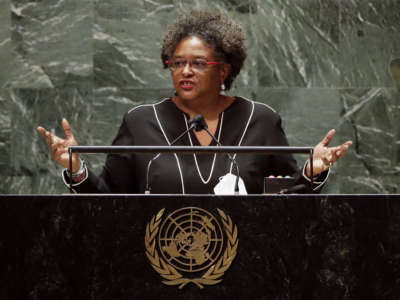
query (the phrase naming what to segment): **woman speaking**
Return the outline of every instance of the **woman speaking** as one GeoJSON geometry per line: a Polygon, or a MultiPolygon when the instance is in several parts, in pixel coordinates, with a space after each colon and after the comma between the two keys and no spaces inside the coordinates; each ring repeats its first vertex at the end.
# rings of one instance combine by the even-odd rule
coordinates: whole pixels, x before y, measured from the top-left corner
{"type": "MultiPolygon", "coordinates": [[[[229,90],[235,78],[239,73],[246,57],[245,36],[242,28],[226,16],[216,13],[194,11],[177,19],[175,23],[167,29],[162,45],[161,58],[163,66],[169,69],[175,90],[175,94],[154,104],[137,106],[126,113],[112,145],[160,146],[173,145],[188,146],[216,146],[217,142],[204,130],[188,130],[190,126],[189,121],[198,115],[202,115],[209,130],[223,146],[288,146],[287,140],[281,126],[281,120],[278,114],[267,105],[237,96],[233,97],[225,95],[224,91],[229,90]],[[188,132],[177,139],[184,131],[188,132]]],[[[151,193],[167,193],[201,194],[214,193],[214,189],[224,175],[236,172],[232,161],[226,154],[198,155],[161,154],[163,155],[129,153],[108,155],[102,173],[98,177],[88,168],[75,152],[72,158],[72,175],[64,169],[63,176],[67,183],[71,175],[74,190],[79,193],[143,193],[146,189],[146,183],[151,182],[151,193]],[[151,169],[147,172],[148,163],[152,160],[151,169]]],[[[240,169],[240,176],[248,193],[263,193],[263,178],[270,175],[294,176],[298,183],[307,181],[310,174],[309,164],[299,170],[292,155],[237,154],[235,159],[240,169]]],[[[343,156],[350,145],[351,141],[335,147],[327,147],[336,132],[332,129],[314,149],[313,164],[313,173],[316,177],[314,190],[319,190],[327,176],[327,171],[339,158],[343,156]]],[[[42,127],[38,127],[50,148],[54,160],[66,168],[69,166],[68,146],[78,145],[65,118],[62,122],[66,138],[57,137],[42,127]]]]}

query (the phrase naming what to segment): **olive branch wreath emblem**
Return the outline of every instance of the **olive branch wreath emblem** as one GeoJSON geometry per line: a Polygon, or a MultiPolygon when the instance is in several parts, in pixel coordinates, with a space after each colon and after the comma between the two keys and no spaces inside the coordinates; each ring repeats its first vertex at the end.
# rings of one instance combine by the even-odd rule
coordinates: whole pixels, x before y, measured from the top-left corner
{"type": "Polygon", "coordinates": [[[156,248],[156,238],[165,209],[161,209],[151,220],[146,226],[145,241],[146,254],[154,270],[164,279],[162,283],[172,286],[175,285],[179,285],[179,290],[189,283],[196,284],[201,290],[206,285],[214,285],[222,281],[221,278],[228,269],[233,261],[237,253],[238,241],[238,231],[237,226],[233,224],[231,218],[221,210],[217,208],[217,210],[221,218],[227,239],[227,245],[223,255],[219,258],[217,262],[210,267],[208,269],[200,278],[186,278],[171,265],[166,263],[162,257],[160,257],[156,248]]]}

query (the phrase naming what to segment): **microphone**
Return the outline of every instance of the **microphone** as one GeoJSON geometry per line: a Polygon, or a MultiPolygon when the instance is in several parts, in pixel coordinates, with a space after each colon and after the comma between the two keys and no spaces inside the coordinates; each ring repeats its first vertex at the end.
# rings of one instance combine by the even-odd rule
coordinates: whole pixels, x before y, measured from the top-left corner
{"type": "MultiPolygon", "coordinates": [[[[193,125],[196,132],[203,130],[201,129],[206,129],[208,132],[208,126],[203,116],[199,114],[188,121],[188,125],[191,126],[193,125]]],[[[210,133],[209,133],[212,138],[218,143],[219,143],[214,136],[210,133]]]]}
{"type": "MultiPolygon", "coordinates": [[[[200,127],[199,123],[200,121],[199,116],[201,115],[196,115],[195,117],[190,120],[189,119],[188,125],[189,125],[188,129],[183,132],[169,144],[171,146],[173,145],[178,141],[186,134],[192,130],[200,131],[195,129],[200,127]]],[[[146,178],[146,185],[145,194],[150,194],[151,189],[150,186],[150,182],[149,177],[151,165],[157,158],[159,158],[162,153],[157,153],[148,163],[147,167],[146,178]]],[[[204,122],[204,117],[203,120],[204,122]]]]}
{"type": "Polygon", "coordinates": [[[289,188],[282,189],[278,194],[291,194],[299,192],[304,190],[308,187],[304,184],[298,184],[300,185],[296,185],[289,188]]]}
{"type": "MultiPolygon", "coordinates": [[[[196,131],[200,131],[204,129],[212,139],[216,142],[218,146],[222,146],[222,145],[216,137],[209,131],[208,126],[203,116],[199,114],[189,121],[189,125],[190,123],[191,125],[190,121],[195,122],[195,126],[194,130],[196,131]]],[[[229,153],[226,153],[228,157],[235,166],[237,173],[236,179],[235,182],[234,193],[235,195],[239,195],[239,168],[237,163],[234,157],[229,153]]]]}

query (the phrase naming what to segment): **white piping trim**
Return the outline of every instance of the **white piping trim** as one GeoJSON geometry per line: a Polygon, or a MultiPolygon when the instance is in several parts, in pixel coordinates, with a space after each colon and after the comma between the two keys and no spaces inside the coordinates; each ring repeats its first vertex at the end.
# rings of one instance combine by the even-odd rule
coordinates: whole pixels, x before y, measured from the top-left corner
{"type": "MultiPolygon", "coordinates": [[[[200,178],[203,183],[204,184],[208,184],[212,176],[215,164],[216,158],[216,153],[214,153],[214,156],[210,172],[209,176],[207,180],[204,180],[204,179],[202,175],[198,164],[196,155],[194,153],[193,155],[195,162],[196,168],[198,172],[200,178]]],[[[221,133],[223,122],[224,112],[222,112],[220,124],[220,126],[217,139],[219,142],[221,133]]],[[[185,119],[186,128],[187,130],[189,129],[188,124],[187,118],[185,114],[183,114],[185,119]]],[[[189,140],[192,147],[193,147],[192,138],[191,140],[190,132],[188,131],[189,140]]],[[[219,146],[218,143],[217,146],[219,146]]]]}
{"type": "MultiPolygon", "coordinates": [[[[243,132],[240,140],[238,144],[238,146],[241,146],[242,142],[247,131],[250,123],[251,118],[252,119],[254,112],[255,102],[250,100],[243,97],[240,97],[247,101],[251,103],[252,105],[251,113],[250,114],[247,123],[243,132]]],[[[233,166],[233,162],[232,163],[231,161],[230,169],[230,173],[232,173],[233,166]]],[[[233,161],[236,159],[237,154],[235,153],[233,156],[233,161]]]]}
{"type": "MultiPolygon", "coordinates": [[[[163,134],[163,135],[169,146],[171,146],[171,144],[164,130],[158,117],[158,115],[155,106],[169,99],[168,97],[160,102],[152,105],[156,120],[163,134]]],[[[174,153],[174,155],[176,159],[178,168],[180,175],[181,180],[182,194],[185,194],[184,182],[181,168],[180,164],[179,159],[176,153],[174,153]]]]}
{"type": "MultiPolygon", "coordinates": [[[[325,180],[321,182],[319,181],[314,181],[314,184],[317,185],[315,188],[313,186],[313,191],[315,191],[319,189],[327,180],[329,176],[330,172],[330,168],[329,167],[325,180]]],[[[303,168],[303,170],[302,174],[305,179],[309,182],[311,182],[311,179],[307,176],[305,172],[306,168],[308,162],[306,162],[303,168]]],[[[315,177],[318,178],[318,177],[319,176],[315,177]]]]}
{"type": "MultiPolygon", "coordinates": [[[[88,176],[88,170],[85,164],[85,171],[86,173],[84,179],[76,183],[73,182],[72,185],[72,187],[74,187],[78,186],[83,183],[83,182],[87,180],[88,176]]],[[[66,182],[66,174],[68,171],[67,167],[62,170],[62,179],[65,185],[69,188],[70,186],[70,184],[66,182]]],[[[73,192],[76,193],[77,193],[75,189],[72,188],[73,192]]]]}
{"type": "Polygon", "coordinates": [[[128,114],[137,109],[138,108],[152,106],[160,104],[165,101],[169,100],[171,98],[165,98],[159,102],[152,104],[145,104],[139,105],[134,107],[128,111],[128,114]]]}
{"type": "Polygon", "coordinates": [[[276,110],[272,108],[272,107],[267,104],[261,102],[257,102],[257,104],[263,105],[270,109],[271,110],[275,113],[276,113],[276,110]]]}
{"type": "Polygon", "coordinates": [[[248,99],[247,98],[242,96],[238,96],[238,97],[250,102],[252,102],[263,105],[270,109],[271,110],[276,113],[276,110],[267,104],[262,102],[258,102],[258,101],[256,102],[252,100],[248,99]]]}

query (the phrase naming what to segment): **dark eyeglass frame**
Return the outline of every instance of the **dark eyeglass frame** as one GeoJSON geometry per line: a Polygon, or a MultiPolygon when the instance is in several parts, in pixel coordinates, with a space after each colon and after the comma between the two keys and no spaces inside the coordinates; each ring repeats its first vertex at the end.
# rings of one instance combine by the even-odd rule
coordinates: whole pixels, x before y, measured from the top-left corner
{"type": "Polygon", "coordinates": [[[184,64],[183,65],[178,67],[177,66],[173,66],[174,61],[170,61],[166,60],[165,62],[171,70],[176,71],[174,70],[184,69],[188,63],[189,65],[189,67],[193,70],[201,71],[205,69],[206,66],[211,65],[222,65],[223,63],[221,62],[209,61],[202,59],[195,59],[191,60],[183,60],[179,62],[184,64]],[[204,62],[206,64],[205,66],[200,68],[196,67],[193,67],[193,61],[197,61],[195,60],[204,62]]]}

